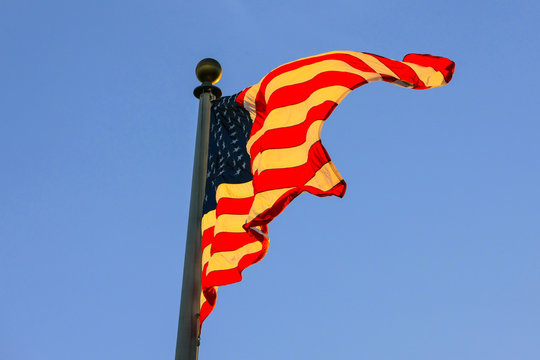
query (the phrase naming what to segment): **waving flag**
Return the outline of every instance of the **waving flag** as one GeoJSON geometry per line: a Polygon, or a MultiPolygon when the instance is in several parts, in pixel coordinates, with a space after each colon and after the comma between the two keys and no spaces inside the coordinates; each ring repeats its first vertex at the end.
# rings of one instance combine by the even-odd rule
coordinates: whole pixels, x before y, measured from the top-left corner
{"type": "Polygon", "coordinates": [[[454,63],[448,59],[429,55],[409,54],[401,62],[368,53],[339,51],[313,56],[288,63],[273,70],[258,83],[231,97],[224,97],[213,102],[207,180],[202,223],[203,237],[201,316],[201,324],[215,307],[217,287],[240,281],[244,269],[262,259],[268,248],[268,225],[299,193],[306,192],[319,196],[344,196],[346,185],[321,143],[320,134],[324,122],[333,110],[350,91],[367,83],[380,80],[411,89],[427,89],[445,85],[451,80],[454,70],[454,63]]]}

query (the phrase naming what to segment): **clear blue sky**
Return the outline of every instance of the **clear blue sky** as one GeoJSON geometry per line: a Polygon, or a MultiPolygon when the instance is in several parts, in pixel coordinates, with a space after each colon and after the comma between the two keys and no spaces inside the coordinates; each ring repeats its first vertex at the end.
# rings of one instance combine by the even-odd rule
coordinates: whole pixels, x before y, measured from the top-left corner
{"type": "Polygon", "coordinates": [[[540,55],[538,15],[540,6],[537,1],[272,1],[209,1],[210,10],[197,1],[43,1],[5,0],[0,3],[0,354],[2,360],[173,359],[175,347],[198,102],[193,96],[195,64],[204,57],[218,58],[224,70],[219,87],[229,95],[253,84],[273,68],[291,60],[333,50],[367,51],[399,60],[409,51],[446,56],[456,61],[456,73],[450,86],[426,91],[413,91],[378,82],[351,92],[326,123],[322,140],[349,187],[345,199],[301,196],[270,225],[271,244],[266,259],[244,272],[244,282],[220,289],[217,308],[204,325],[199,359],[335,359],[398,360],[539,359],[540,330],[540,122],[538,111],[540,93],[536,78],[540,55]]]}

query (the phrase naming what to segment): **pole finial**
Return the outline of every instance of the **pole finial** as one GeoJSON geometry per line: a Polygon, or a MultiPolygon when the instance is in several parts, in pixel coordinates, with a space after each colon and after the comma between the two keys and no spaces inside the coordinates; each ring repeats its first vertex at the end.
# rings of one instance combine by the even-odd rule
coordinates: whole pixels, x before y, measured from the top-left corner
{"type": "Polygon", "coordinates": [[[210,58],[205,58],[198,63],[196,67],[196,75],[199,80],[203,83],[208,82],[215,84],[220,80],[222,74],[222,70],[221,66],[217,60],[210,58]]]}
{"type": "Polygon", "coordinates": [[[209,58],[205,58],[197,64],[195,72],[197,77],[202,83],[202,84],[194,89],[194,93],[195,97],[200,98],[201,94],[206,92],[210,92],[214,95],[216,99],[220,98],[222,94],[221,90],[218,87],[214,86],[220,79],[222,74],[222,70],[221,66],[217,60],[209,58]]]}

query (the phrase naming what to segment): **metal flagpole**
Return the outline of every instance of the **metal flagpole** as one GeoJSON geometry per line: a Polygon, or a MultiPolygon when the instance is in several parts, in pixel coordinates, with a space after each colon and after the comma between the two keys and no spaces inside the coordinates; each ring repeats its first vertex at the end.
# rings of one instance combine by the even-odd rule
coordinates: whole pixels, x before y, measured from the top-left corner
{"type": "Polygon", "coordinates": [[[180,310],[177,339],[175,360],[196,360],[198,356],[200,316],[201,277],[202,237],[201,224],[206,181],[211,101],[221,96],[221,90],[214,85],[221,77],[221,66],[216,60],[208,58],[200,61],[196,68],[197,78],[203,83],[194,90],[194,95],[200,99],[193,172],[185,256],[180,310]]]}

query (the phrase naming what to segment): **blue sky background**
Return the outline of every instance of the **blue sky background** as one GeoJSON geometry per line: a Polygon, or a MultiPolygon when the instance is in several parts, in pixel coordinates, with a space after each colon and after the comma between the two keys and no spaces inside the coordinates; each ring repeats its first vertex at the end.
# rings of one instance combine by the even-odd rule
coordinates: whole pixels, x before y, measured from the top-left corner
{"type": "Polygon", "coordinates": [[[456,62],[456,74],[448,87],[417,92],[383,83],[370,84],[351,93],[327,121],[322,140],[349,187],[344,199],[301,196],[270,225],[270,250],[264,261],[245,271],[244,282],[220,289],[217,308],[204,325],[199,359],[341,359],[394,360],[539,359],[540,160],[537,70],[540,59],[539,3],[535,1],[293,1],[211,1],[207,10],[197,1],[46,1],[4,0],[0,6],[0,358],[8,360],[59,359],[168,359],[174,358],[198,102],[191,93],[198,84],[193,71],[199,59],[215,57],[224,69],[220,86],[225,94],[233,94],[255,83],[269,71],[285,62],[331,50],[366,51],[397,59],[412,51],[449,57],[456,62]]]}

